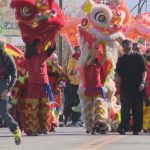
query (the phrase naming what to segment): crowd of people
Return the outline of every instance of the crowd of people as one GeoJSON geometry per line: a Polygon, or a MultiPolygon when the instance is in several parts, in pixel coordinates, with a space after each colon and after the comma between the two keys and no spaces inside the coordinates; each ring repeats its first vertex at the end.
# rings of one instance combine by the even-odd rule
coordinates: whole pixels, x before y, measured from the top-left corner
{"type": "MultiPolygon", "coordinates": [[[[81,49],[79,45],[74,47],[74,52],[69,60],[66,74],[58,63],[58,56],[53,52],[56,50],[56,46],[55,42],[48,47],[46,51],[39,51],[38,46],[40,40],[36,40],[30,45],[26,45],[25,60],[24,65],[27,69],[28,73],[28,83],[26,87],[27,92],[22,102],[22,110],[20,111],[21,125],[16,122],[19,121],[14,119],[8,110],[8,103],[10,102],[11,92],[15,85],[17,78],[17,68],[14,59],[4,51],[6,42],[3,38],[0,38],[0,114],[1,118],[9,128],[14,135],[16,144],[19,145],[21,142],[21,130],[25,132],[27,136],[36,136],[42,134],[47,134],[50,132],[55,131],[55,127],[59,126],[60,115],[63,115],[63,125],[68,126],[85,127],[86,133],[97,134],[105,134],[111,130],[108,125],[109,119],[108,97],[101,81],[101,66],[106,54],[105,48],[101,45],[104,50],[104,56],[100,61],[98,57],[99,41],[95,42],[92,53],[87,56],[87,60],[82,69],[78,67],[81,49]],[[83,77],[82,83],[84,86],[84,91],[80,80],[81,72],[83,77]]],[[[150,82],[150,53],[149,49],[145,54],[141,53],[139,44],[126,39],[122,41],[121,45],[122,47],[122,53],[120,53],[118,60],[116,64],[114,79],[117,91],[119,95],[118,104],[120,101],[121,107],[120,113],[121,117],[121,122],[118,121],[117,132],[122,135],[129,131],[133,131],[133,135],[138,135],[142,130],[150,133],[150,82]]],[[[2,121],[0,123],[2,127],[2,121]]]]}

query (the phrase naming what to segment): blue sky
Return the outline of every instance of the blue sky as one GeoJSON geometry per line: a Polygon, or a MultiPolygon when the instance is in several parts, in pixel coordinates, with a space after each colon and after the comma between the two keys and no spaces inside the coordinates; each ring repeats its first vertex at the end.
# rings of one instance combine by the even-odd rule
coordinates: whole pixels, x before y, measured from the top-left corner
{"type": "MultiPolygon", "coordinates": [[[[128,5],[130,10],[140,1],[138,0],[125,0],[127,4],[128,5]]],[[[147,5],[147,11],[150,12],[150,7],[149,8],[148,6],[150,6],[150,1],[150,0],[147,0],[147,5]]],[[[135,11],[132,11],[132,14],[135,15],[137,14],[137,9],[137,8],[133,10],[135,11]]],[[[78,0],[79,2],[80,3],[81,3],[85,0],[78,0]]],[[[143,9],[143,12],[145,12],[145,6],[143,9]]]]}

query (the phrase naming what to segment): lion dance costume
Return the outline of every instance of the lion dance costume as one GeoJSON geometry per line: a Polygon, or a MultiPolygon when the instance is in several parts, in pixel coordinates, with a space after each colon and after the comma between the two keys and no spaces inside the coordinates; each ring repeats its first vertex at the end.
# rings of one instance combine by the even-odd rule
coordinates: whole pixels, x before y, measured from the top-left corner
{"type": "MultiPolygon", "coordinates": [[[[83,105],[83,117],[85,125],[87,132],[94,132],[92,131],[96,126],[97,131],[101,133],[105,133],[107,129],[108,118],[113,115],[109,115],[108,102],[107,103],[106,98],[111,102],[112,97],[109,97],[109,94],[105,93],[102,86],[106,86],[108,80],[106,79],[111,78],[112,82],[114,82],[113,79],[112,71],[115,66],[116,61],[118,56],[118,51],[119,47],[118,46],[117,39],[124,39],[124,36],[122,32],[123,28],[123,25],[126,25],[128,21],[128,17],[126,17],[127,12],[125,7],[121,3],[116,0],[116,2],[109,0],[107,2],[100,0],[96,2],[92,0],[86,0],[82,6],[82,10],[84,11],[85,15],[81,22],[81,25],[78,26],[78,30],[80,39],[79,41],[81,48],[81,54],[79,66],[79,76],[81,79],[79,94],[80,93],[81,104],[83,105]],[[96,48],[98,49],[96,53],[94,52],[95,47],[94,46],[95,41],[99,41],[99,46],[96,48]],[[87,64],[88,60],[93,57],[93,63],[88,66],[87,64]]],[[[116,111],[113,111],[111,107],[111,109],[116,115],[116,111]]]]}
{"type": "MultiPolygon", "coordinates": [[[[12,0],[11,5],[10,3],[11,8],[15,8],[16,10],[16,18],[18,21],[18,25],[21,31],[22,36],[23,40],[26,44],[27,45],[32,45],[33,41],[37,39],[41,40],[38,46],[39,53],[42,53],[39,56],[38,62],[34,62],[36,63],[40,63],[45,60],[46,57],[42,54],[46,52],[40,52],[46,50],[55,42],[55,38],[58,32],[64,25],[64,21],[62,12],[55,0],[12,0]]],[[[41,85],[41,92],[39,88],[39,92],[32,93],[33,94],[28,95],[28,98],[25,98],[23,106],[23,114],[24,118],[23,123],[23,127],[25,132],[30,135],[30,134],[38,132],[38,129],[42,128],[48,130],[49,130],[50,126],[51,115],[50,110],[50,103],[47,98],[46,100],[44,94],[38,101],[35,97],[35,95],[42,93],[45,89],[45,87],[41,85]],[[39,117],[40,115],[42,119],[43,120],[39,122],[39,117]],[[34,99],[33,98],[34,95],[34,99]]],[[[32,80],[36,78],[37,83],[39,83],[38,78],[38,73],[29,75],[32,76],[32,80]]],[[[45,77],[46,81],[48,81],[48,77],[46,77],[47,72],[44,68],[45,71],[43,72],[45,77]]],[[[28,84],[28,89],[32,89],[36,88],[28,84]]],[[[41,68],[37,68],[38,71],[39,69],[39,75],[41,74],[40,69],[41,68]]],[[[28,71],[32,72],[30,67],[28,71]]],[[[43,66],[46,66],[46,63],[44,63],[43,66]]],[[[52,51],[49,53],[52,53],[53,49],[52,51]]],[[[36,66],[40,66],[42,65],[38,65],[36,66]]],[[[29,66],[32,67],[32,65],[29,66]]],[[[35,60],[37,59],[32,59],[35,60]]]]}

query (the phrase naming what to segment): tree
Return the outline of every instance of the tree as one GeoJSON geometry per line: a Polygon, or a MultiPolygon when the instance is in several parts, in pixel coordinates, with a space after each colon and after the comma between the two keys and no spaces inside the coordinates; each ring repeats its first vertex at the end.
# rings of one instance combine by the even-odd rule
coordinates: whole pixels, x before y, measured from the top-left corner
{"type": "MultiPolygon", "coordinates": [[[[62,0],[63,3],[61,4],[63,4],[62,9],[63,10],[65,15],[69,16],[71,18],[78,18],[82,16],[82,11],[80,7],[80,4],[81,0],[62,0]]],[[[61,39],[63,40],[62,43],[63,43],[62,47],[62,51],[63,52],[59,51],[59,57],[62,57],[62,64],[64,69],[66,69],[66,68],[68,61],[69,58],[72,53],[71,46],[69,42],[69,41],[66,40],[66,38],[61,39]]],[[[59,47],[61,47],[60,45],[59,47]]]]}

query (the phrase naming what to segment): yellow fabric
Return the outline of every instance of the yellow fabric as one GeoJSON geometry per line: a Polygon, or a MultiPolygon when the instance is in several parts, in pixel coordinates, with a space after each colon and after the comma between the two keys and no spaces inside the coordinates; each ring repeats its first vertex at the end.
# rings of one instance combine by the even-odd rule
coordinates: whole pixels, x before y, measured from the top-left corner
{"type": "Polygon", "coordinates": [[[24,129],[26,133],[31,132],[36,132],[40,129],[44,129],[49,130],[51,117],[50,110],[51,112],[50,107],[50,103],[48,99],[48,98],[37,99],[27,98],[24,101],[24,108],[23,113],[25,117],[25,122],[24,120],[25,126],[24,124],[24,129]]]}
{"type": "Polygon", "coordinates": [[[108,118],[108,110],[107,103],[103,98],[95,96],[95,97],[90,96],[92,97],[85,96],[85,98],[81,101],[83,108],[83,115],[85,126],[86,129],[88,130],[92,130],[92,128],[96,125],[100,123],[103,123],[105,126],[108,118]]]}
{"type": "Polygon", "coordinates": [[[87,0],[85,6],[83,7],[83,11],[88,13],[89,14],[90,13],[92,8],[92,4],[90,0],[87,0]]]}
{"type": "Polygon", "coordinates": [[[77,76],[77,74],[73,75],[71,75],[71,72],[75,69],[77,69],[78,61],[78,60],[72,57],[69,59],[69,60],[67,68],[67,73],[69,77],[70,81],[71,84],[75,85],[79,85],[79,80],[77,76]]]}
{"type": "MultiPolygon", "coordinates": [[[[88,96],[84,94],[82,94],[81,96],[80,94],[80,99],[84,99],[88,101],[92,101],[92,103],[95,99],[103,97],[102,96],[102,94],[99,94],[95,96],[88,96]]],[[[101,102],[100,101],[100,103],[101,103],[101,102]]]]}
{"type": "Polygon", "coordinates": [[[40,127],[39,122],[39,116],[38,118],[39,114],[39,108],[38,110],[39,106],[39,101],[38,99],[26,98],[24,101],[24,108],[23,113],[25,118],[24,118],[25,120],[24,121],[25,125],[24,123],[24,128],[25,132],[32,132],[30,131],[34,132],[38,132],[37,131],[39,128],[40,127]]]}
{"type": "Polygon", "coordinates": [[[46,129],[48,131],[50,127],[51,115],[50,103],[47,98],[43,98],[40,100],[40,104],[39,117],[41,125],[41,128],[46,129]]]}
{"type": "Polygon", "coordinates": [[[150,130],[150,106],[146,106],[148,107],[144,107],[143,112],[143,129],[146,130],[150,130]]]}
{"type": "Polygon", "coordinates": [[[14,131],[14,136],[16,145],[19,145],[21,143],[21,139],[22,137],[20,129],[16,129],[15,133],[14,131]]]}

